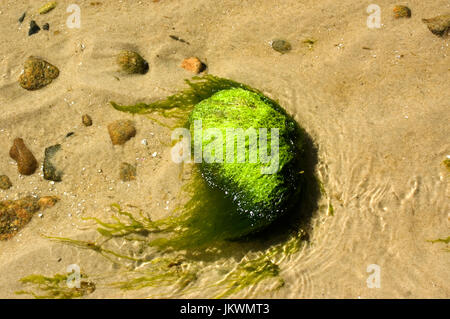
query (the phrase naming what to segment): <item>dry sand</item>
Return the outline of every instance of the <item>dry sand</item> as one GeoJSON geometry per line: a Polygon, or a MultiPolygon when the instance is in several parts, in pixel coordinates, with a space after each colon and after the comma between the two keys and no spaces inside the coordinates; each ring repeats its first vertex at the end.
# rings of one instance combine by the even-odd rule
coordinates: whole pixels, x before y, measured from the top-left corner
{"type": "MultiPolygon", "coordinates": [[[[14,292],[21,289],[18,279],[33,273],[49,275],[65,272],[68,265],[77,264],[88,274],[121,277],[118,268],[95,253],[61,245],[42,238],[41,234],[81,238],[93,236],[93,231],[84,231],[81,216],[105,216],[112,202],[137,205],[153,216],[166,216],[174,207],[180,190],[182,169],[170,160],[170,130],[142,116],[133,116],[115,111],[108,102],[112,100],[126,104],[162,98],[184,87],[183,80],[193,75],[179,67],[184,57],[197,56],[207,64],[209,73],[247,83],[274,98],[304,127],[318,147],[317,174],[323,182],[327,195],[322,197],[312,218],[308,244],[280,265],[286,283],[281,289],[269,292],[263,284],[244,290],[231,297],[317,298],[450,298],[450,260],[445,244],[432,244],[426,240],[449,237],[449,175],[441,163],[449,153],[450,53],[449,40],[434,36],[420,20],[450,12],[450,3],[445,0],[422,1],[412,0],[406,3],[413,11],[410,19],[393,19],[393,1],[376,1],[381,8],[382,29],[369,29],[366,25],[368,1],[260,0],[256,1],[222,0],[101,1],[102,5],[92,6],[90,1],[77,1],[81,8],[81,29],[68,29],[66,25],[68,1],[58,1],[58,7],[46,15],[35,14],[44,1],[6,0],[0,6],[0,174],[8,174],[14,186],[6,191],[0,189],[0,199],[14,199],[30,194],[60,196],[61,202],[37,216],[13,239],[0,243],[0,298],[16,298],[14,292]],[[28,177],[19,176],[15,162],[10,159],[8,152],[15,137],[23,138],[41,164],[46,147],[59,143],[63,144],[64,156],[58,160],[65,172],[63,182],[52,184],[44,180],[40,172],[28,177]],[[39,91],[26,91],[16,82],[28,55],[39,56],[60,68],[60,77],[39,91]],[[149,63],[151,70],[144,76],[123,76],[117,73],[114,58],[124,48],[136,49],[149,63]],[[134,119],[138,135],[123,146],[112,146],[106,128],[114,119],[134,119]],[[138,179],[129,183],[119,182],[118,169],[122,161],[137,164],[138,179]],[[366,282],[369,264],[378,264],[381,270],[381,288],[368,288],[366,282]],[[269,42],[275,38],[284,38],[292,44],[292,51],[283,55],[271,49],[269,42]],[[50,29],[28,37],[28,24],[33,17],[39,25],[49,21],[50,29]],[[85,112],[92,115],[94,126],[84,128],[80,119],[85,112]],[[303,41],[311,38],[317,40],[311,50],[303,41]],[[175,35],[191,43],[176,42],[168,36],[175,35]],[[22,25],[16,21],[26,9],[27,15],[22,25]],[[334,214],[329,214],[328,202],[334,206],[334,214]],[[140,144],[146,138],[149,145],[140,144]]],[[[100,286],[90,297],[145,297],[159,293],[158,288],[127,292],[100,286]]],[[[218,280],[224,275],[212,271],[203,273],[199,281],[218,280]]],[[[184,297],[211,297],[207,291],[196,291],[184,297]]],[[[234,256],[222,258],[221,264],[232,263],[234,256]]]]}

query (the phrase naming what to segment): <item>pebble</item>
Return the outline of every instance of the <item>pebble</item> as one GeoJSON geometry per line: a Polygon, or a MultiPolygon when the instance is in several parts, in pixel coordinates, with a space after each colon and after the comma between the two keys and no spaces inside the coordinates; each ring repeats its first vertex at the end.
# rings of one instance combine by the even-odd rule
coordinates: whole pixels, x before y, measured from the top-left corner
{"type": "Polygon", "coordinates": [[[125,182],[135,180],[136,178],[136,168],[135,166],[125,162],[122,162],[120,166],[120,179],[125,182]]]}
{"type": "Polygon", "coordinates": [[[24,89],[29,90],[36,90],[46,86],[59,76],[59,69],[46,61],[42,59],[35,57],[31,56],[25,61],[23,73],[19,76],[19,83],[24,89]]]}
{"type": "Polygon", "coordinates": [[[53,165],[52,160],[52,159],[55,155],[61,148],[61,144],[56,144],[45,149],[45,155],[43,167],[43,171],[44,179],[51,181],[58,182],[62,181],[62,178],[63,172],[59,170],[53,165]]]}
{"type": "Polygon", "coordinates": [[[9,152],[10,157],[16,161],[18,165],[18,170],[20,174],[25,175],[32,175],[35,171],[38,165],[37,161],[32,153],[25,145],[23,139],[17,137],[14,141],[12,146],[9,152]]]}
{"type": "Polygon", "coordinates": [[[0,189],[7,190],[12,187],[12,184],[8,176],[4,175],[0,175],[0,189]]]}
{"type": "Polygon", "coordinates": [[[30,36],[34,34],[39,32],[40,30],[40,28],[34,20],[33,19],[30,23],[30,27],[28,33],[29,37],[30,36]]]}
{"type": "Polygon", "coordinates": [[[271,46],[274,50],[283,54],[289,52],[292,48],[291,44],[287,41],[279,39],[278,39],[271,41],[271,46]]]}
{"type": "Polygon", "coordinates": [[[188,71],[198,74],[206,69],[206,65],[199,59],[196,57],[189,57],[191,58],[187,58],[182,61],[181,67],[188,71]]]}
{"type": "Polygon", "coordinates": [[[26,12],[25,12],[20,16],[19,20],[18,18],[19,23],[22,23],[24,20],[26,16],[26,12]]]}
{"type": "Polygon", "coordinates": [[[14,201],[10,200],[0,201],[0,240],[7,240],[13,237],[31,220],[34,214],[44,209],[55,205],[58,199],[56,197],[50,196],[39,199],[39,197],[27,196],[14,201]]]}
{"type": "Polygon", "coordinates": [[[82,114],[82,122],[86,127],[91,126],[92,126],[93,122],[92,123],[92,119],[88,114],[84,114],[83,116],[82,114]]]}
{"type": "Polygon", "coordinates": [[[43,30],[49,31],[48,30],[50,29],[49,23],[45,23],[43,26],[43,30]]]}
{"type": "Polygon", "coordinates": [[[136,130],[132,121],[128,120],[117,120],[117,121],[110,123],[107,128],[113,145],[122,145],[130,139],[136,135],[136,130]]]}
{"type": "Polygon", "coordinates": [[[52,1],[47,3],[38,10],[39,14],[45,14],[49,12],[55,8],[57,4],[56,2],[52,1]]]}
{"type": "Polygon", "coordinates": [[[450,31],[450,14],[445,14],[447,15],[442,15],[434,17],[435,18],[426,19],[422,19],[422,20],[427,26],[430,31],[434,34],[441,37],[444,37],[448,35],[450,31]]]}
{"type": "Polygon", "coordinates": [[[41,209],[50,208],[54,206],[59,200],[59,198],[55,196],[46,196],[44,197],[43,197],[38,200],[38,204],[40,208],[41,209]]]}
{"type": "Polygon", "coordinates": [[[411,16],[411,9],[406,6],[400,5],[396,5],[393,10],[394,14],[394,17],[398,19],[399,18],[410,18],[411,16]]]}
{"type": "Polygon", "coordinates": [[[123,72],[130,74],[143,74],[147,73],[149,69],[149,65],[139,54],[133,51],[121,51],[117,57],[117,63],[123,72]]]}

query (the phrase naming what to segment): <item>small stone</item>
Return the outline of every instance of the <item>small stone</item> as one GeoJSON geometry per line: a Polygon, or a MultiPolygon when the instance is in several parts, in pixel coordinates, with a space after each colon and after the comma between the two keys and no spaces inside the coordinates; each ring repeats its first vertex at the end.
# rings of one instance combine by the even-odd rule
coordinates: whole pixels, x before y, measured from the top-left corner
{"type": "Polygon", "coordinates": [[[120,67],[123,72],[130,74],[145,74],[149,70],[149,66],[147,62],[137,53],[133,51],[121,51],[117,57],[117,63],[120,67]]]}
{"type": "Polygon", "coordinates": [[[191,58],[187,58],[182,61],[181,67],[188,71],[198,74],[206,69],[206,65],[200,61],[201,60],[196,57],[189,57],[191,58]]]}
{"type": "Polygon", "coordinates": [[[122,145],[127,141],[136,135],[136,130],[132,121],[128,120],[117,120],[117,121],[110,123],[107,128],[113,145],[122,145]]]}
{"type": "Polygon", "coordinates": [[[30,36],[34,34],[39,32],[40,30],[40,28],[34,20],[33,19],[30,23],[30,26],[28,34],[30,36]]]}
{"type": "Polygon", "coordinates": [[[39,204],[39,198],[30,196],[27,196],[14,201],[10,200],[0,201],[0,240],[8,240],[18,233],[25,225],[29,223],[35,213],[39,212],[40,210],[52,206],[44,206],[52,200],[46,199],[39,204]]]}
{"type": "Polygon", "coordinates": [[[37,202],[40,208],[41,209],[50,208],[54,206],[59,200],[59,198],[55,196],[47,196],[40,198],[37,202]]]}
{"type": "Polygon", "coordinates": [[[43,26],[43,30],[44,30],[48,31],[50,27],[49,24],[50,23],[45,23],[43,26]]]}
{"type": "Polygon", "coordinates": [[[36,90],[46,86],[59,76],[59,72],[58,68],[47,62],[39,58],[34,57],[30,57],[25,61],[23,73],[20,75],[19,80],[20,85],[25,89],[30,90],[36,90]]]}
{"type": "Polygon", "coordinates": [[[120,166],[120,179],[125,182],[135,180],[136,178],[136,168],[135,166],[125,162],[123,162],[120,166]]]}
{"type": "Polygon", "coordinates": [[[394,14],[394,17],[398,19],[399,18],[410,18],[411,16],[411,9],[406,6],[400,5],[396,5],[393,10],[394,14]]]}
{"type": "Polygon", "coordinates": [[[291,44],[287,41],[279,39],[277,39],[272,41],[271,46],[274,50],[283,54],[289,52],[292,48],[291,44]]]}
{"type": "Polygon", "coordinates": [[[24,20],[26,16],[26,12],[25,12],[20,16],[19,20],[18,18],[19,23],[22,23],[24,20]]]}
{"type": "Polygon", "coordinates": [[[23,139],[19,138],[16,138],[9,152],[10,157],[16,161],[18,165],[18,170],[20,174],[25,175],[32,175],[35,171],[38,165],[38,164],[34,156],[31,152],[25,145],[23,139]]]}
{"type": "Polygon", "coordinates": [[[4,175],[0,175],[0,189],[7,190],[12,187],[12,184],[8,176],[4,175]]]}
{"type": "Polygon", "coordinates": [[[450,158],[448,158],[444,160],[443,163],[444,167],[446,167],[447,171],[449,171],[450,173],[450,158]]]}
{"type": "Polygon", "coordinates": [[[441,37],[447,37],[450,31],[450,14],[445,14],[447,15],[442,15],[434,17],[435,18],[426,19],[422,19],[422,20],[427,26],[430,31],[434,34],[441,37]]]}
{"type": "Polygon", "coordinates": [[[92,125],[93,123],[92,124],[92,119],[88,114],[84,114],[82,117],[82,123],[87,127],[92,125]]]}
{"type": "Polygon", "coordinates": [[[57,4],[56,2],[52,1],[47,3],[38,10],[39,14],[45,14],[49,12],[55,8],[57,4]]]}
{"type": "Polygon", "coordinates": [[[43,171],[44,179],[56,182],[58,182],[62,181],[62,175],[63,175],[62,171],[57,170],[55,166],[53,165],[52,160],[56,153],[61,149],[61,145],[60,144],[56,144],[45,149],[45,155],[43,167],[43,171]]]}

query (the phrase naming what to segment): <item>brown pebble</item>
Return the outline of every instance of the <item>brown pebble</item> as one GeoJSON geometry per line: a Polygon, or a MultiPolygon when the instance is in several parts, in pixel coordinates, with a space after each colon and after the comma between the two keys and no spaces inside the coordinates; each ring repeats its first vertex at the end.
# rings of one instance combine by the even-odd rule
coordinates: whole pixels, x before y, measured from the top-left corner
{"type": "Polygon", "coordinates": [[[393,8],[394,16],[396,19],[401,18],[410,18],[411,16],[411,9],[406,6],[400,5],[398,5],[393,8]]]}
{"type": "Polygon", "coordinates": [[[191,58],[187,58],[182,61],[181,67],[188,71],[192,72],[197,74],[203,71],[206,67],[206,65],[200,61],[197,57],[189,57],[191,58]]]}
{"type": "Polygon", "coordinates": [[[82,123],[86,126],[90,126],[94,123],[92,123],[92,119],[88,114],[84,114],[82,117],[82,123]]]}
{"type": "Polygon", "coordinates": [[[16,161],[18,165],[18,170],[20,174],[25,175],[32,175],[35,171],[38,165],[37,161],[34,156],[31,152],[25,145],[23,139],[19,138],[16,138],[11,148],[9,153],[10,157],[16,161]]]}
{"type": "Polygon", "coordinates": [[[44,198],[49,198],[41,202],[38,197],[27,196],[16,200],[10,200],[0,201],[0,240],[8,240],[17,234],[25,225],[29,223],[35,213],[46,208],[52,206],[45,206],[45,204],[51,205],[53,196],[43,197],[44,198]]]}
{"type": "Polygon", "coordinates": [[[136,135],[136,130],[132,121],[128,120],[117,120],[117,121],[110,123],[107,128],[113,145],[122,145],[127,141],[136,135]]]}
{"type": "Polygon", "coordinates": [[[4,175],[1,175],[0,178],[0,189],[7,190],[12,187],[12,184],[8,176],[4,175]]]}
{"type": "Polygon", "coordinates": [[[135,180],[136,178],[136,168],[135,166],[125,162],[122,162],[120,166],[120,179],[125,182],[135,180]]]}
{"type": "Polygon", "coordinates": [[[29,90],[36,90],[41,88],[51,83],[55,79],[59,76],[59,72],[58,68],[47,62],[39,58],[34,57],[30,57],[25,61],[23,73],[19,76],[19,83],[24,89],[29,90]]]}
{"type": "Polygon", "coordinates": [[[435,18],[426,19],[422,19],[422,20],[427,26],[430,31],[434,34],[441,37],[447,37],[450,32],[450,14],[445,14],[447,15],[442,15],[434,17],[435,18]]]}
{"type": "Polygon", "coordinates": [[[54,206],[59,200],[59,198],[55,196],[47,196],[40,198],[37,202],[41,210],[42,209],[49,208],[54,206]]]}

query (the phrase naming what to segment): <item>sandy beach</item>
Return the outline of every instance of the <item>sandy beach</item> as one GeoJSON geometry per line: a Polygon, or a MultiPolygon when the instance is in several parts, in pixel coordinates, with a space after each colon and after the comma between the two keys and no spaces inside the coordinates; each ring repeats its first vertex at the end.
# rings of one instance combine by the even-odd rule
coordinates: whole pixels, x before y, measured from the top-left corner
{"type": "MultiPolygon", "coordinates": [[[[70,1],[57,1],[57,6],[45,15],[37,12],[46,1],[5,0],[0,6],[0,174],[9,177],[13,187],[0,191],[0,201],[16,200],[25,196],[56,196],[60,199],[54,206],[40,211],[11,239],[0,241],[0,298],[27,298],[33,295],[16,295],[25,288],[19,279],[34,274],[49,276],[66,273],[69,265],[76,265],[95,282],[96,289],[82,298],[211,298],[217,296],[215,285],[243,261],[284,241],[270,237],[270,227],[260,239],[244,243],[234,242],[215,258],[201,260],[187,265],[182,270],[194,269],[196,279],[183,288],[159,284],[129,291],[113,285],[133,276],[133,271],[145,271],[145,262],[123,266],[92,250],[62,244],[44,237],[53,236],[93,241],[99,238],[95,223],[85,217],[108,220],[113,202],[134,211],[140,209],[153,219],[166,217],[186,201],[182,186],[193,176],[192,170],[171,161],[171,127],[161,124],[167,119],[119,112],[110,105],[111,100],[124,105],[157,101],[186,88],[184,81],[196,75],[180,67],[184,58],[197,57],[208,67],[203,73],[231,79],[256,88],[279,103],[308,134],[318,153],[312,171],[322,186],[322,193],[307,210],[296,252],[271,259],[279,268],[279,277],[266,279],[230,294],[228,298],[450,298],[450,259],[448,243],[430,241],[448,238],[450,230],[450,172],[443,163],[450,155],[449,133],[450,129],[450,38],[433,35],[422,20],[450,13],[450,3],[444,0],[396,2],[379,0],[375,4],[381,8],[381,28],[369,28],[367,7],[373,2],[355,1],[267,0],[245,1],[239,0],[79,1],[81,28],[68,28],[70,1]],[[59,68],[59,76],[45,87],[33,91],[23,90],[18,81],[29,55],[41,58],[59,68]],[[29,176],[19,174],[17,164],[8,154],[15,138],[22,138],[40,166],[29,176]],[[122,50],[137,51],[148,63],[148,73],[130,75],[119,72],[115,57],[122,50]],[[118,119],[133,121],[137,134],[123,145],[112,145],[107,126],[118,119]],[[64,172],[60,183],[43,179],[42,167],[46,148],[59,143],[62,150],[55,155],[54,164],[64,172]],[[123,161],[136,166],[136,180],[123,182],[118,176],[123,161]],[[284,55],[270,47],[273,39],[285,39],[293,47],[284,55]],[[398,4],[407,5],[412,13],[410,18],[394,18],[393,7],[398,4]],[[375,264],[380,275],[377,288],[367,283],[373,268],[375,264]],[[37,34],[28,35],[31,19],[41,27],[37,34]],[[84,113],[92,118],[92,126],[82,125],[84,113]],[[17,21],[25,11],[24,22],[17,21]],[[49,31],[41,28],[49,22],[49,31]]],[[[137,247],[125,240],[116,240],[108,245],[125,253],[137,247]]],[[[149,259],[161,257],[159,252],[144,252],[149,259]]]]}

